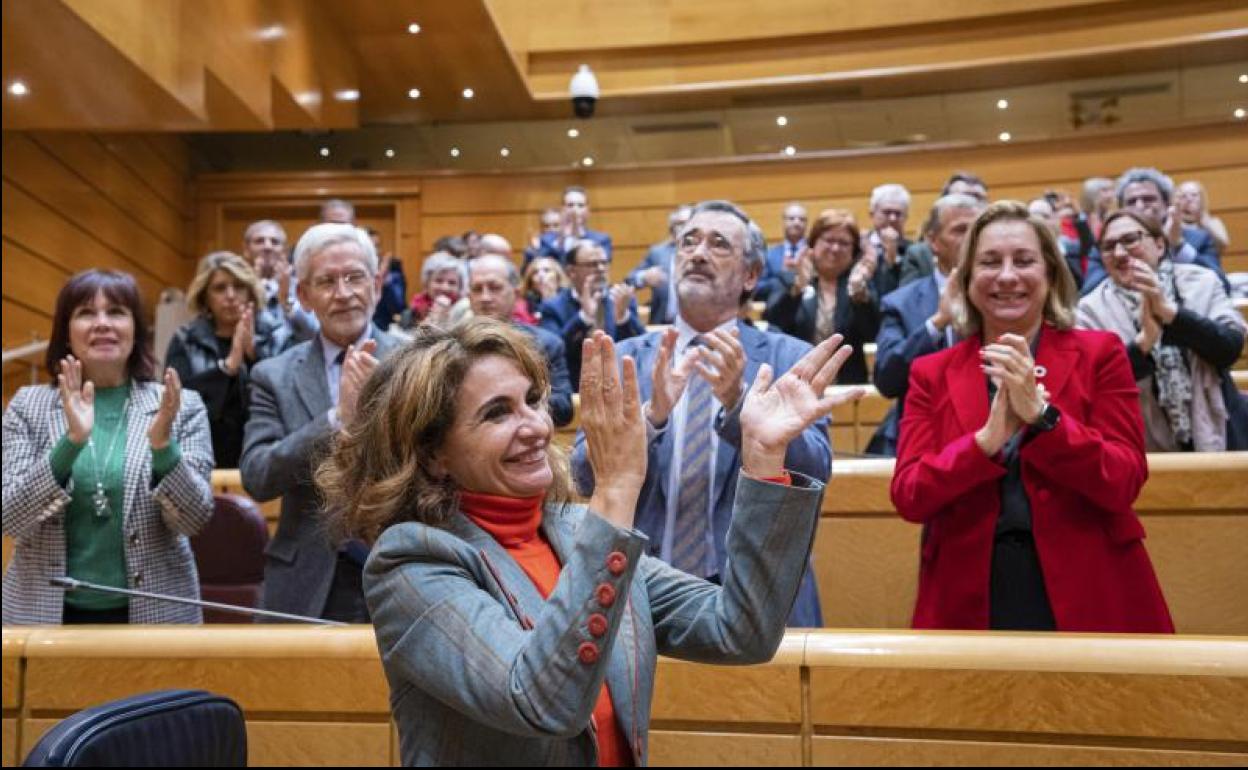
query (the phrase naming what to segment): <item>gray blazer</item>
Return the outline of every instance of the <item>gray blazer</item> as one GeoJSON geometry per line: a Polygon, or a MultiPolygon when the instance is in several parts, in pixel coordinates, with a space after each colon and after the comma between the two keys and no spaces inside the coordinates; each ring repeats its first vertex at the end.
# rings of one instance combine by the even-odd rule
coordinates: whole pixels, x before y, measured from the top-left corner
{"type": "MultiPolygon", "coordinates": [[[[311,476],[329,448],[332,432],[327,413],[333,407],[326,380],[323,350],[318,336],[252,368],[250,414],[246,426],[240,468],[242,485],[252,498],[261,502],[283,497],[278,528],[267,548],[262,603],[265,609],[319,617],[329,594],[338,551],[325,532],[319,494],[311,476]]],[[[384,357],[400,343],[373,327],[372,336],[378,341],[377,356],[384,357]]]]}
{"type": "Polygon", "coordinates": [[[739,478],[735,521],[728,538],[729,560],[722,587],[679,571],[645,554],[647,537],[636,530],[619,530],[581,505],[549,505],[541,527],[564,568],[554,590],[545,601],[524,571],[499,543],[460,513],[444,529],[407,521],[383,532],[367,563],[363,580],[386,676],[404,765],[596,765],[598,756],[589,721],[604,680],[609,686],[617,719],[639,765],[646,764],[650,707],[657,654],[724,665],[769,661],[782,640],[786,616],[795,599],[813,541],[822,489],[821,483],[793,474],[794,487],[739,478]]]}
{"type": "MultiPolygon", "coordinates": [[[[195,563],[188,539],[206,525],[213,513],[213,496],[210,481],[214,458],[206,411],[198,393],[183,389],[180,408],[170,434],[181,450],[181,462],[153,488],[151,481],[151,449],[146,435],[158,411],[163,385],[134,383],[126,438],[123,507],[128,588],[196,599],[201,595],[195,563]]],[[[49,578],[66,575],[65,509],[71,494],[54,479],[49,460],[51,450],[67,429],[58,389],[42,385],[21,388],[3,414],[3,532],[17,541],[13,560],[3,579],[3,624],[61,624],[65,590],[49,585],[49,578]]],[[[129,603],[129,622],[137,624],[168,623],[199,623],[202,619],[199,608],[135,597],[129,603]]]]}

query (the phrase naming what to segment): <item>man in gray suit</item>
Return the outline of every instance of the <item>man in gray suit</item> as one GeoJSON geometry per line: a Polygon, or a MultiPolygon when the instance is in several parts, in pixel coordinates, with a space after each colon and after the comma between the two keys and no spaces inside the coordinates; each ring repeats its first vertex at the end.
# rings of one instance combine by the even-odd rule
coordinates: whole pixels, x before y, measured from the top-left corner
{"type": "Polygon", "coordinates": [[[368,549],[360,542],[333,543],[326,534],[313,477],[316,466],[329,450],[334,436],[352,417],[359,391],[379,361],[398,344],[371,324],[379,290],[378,258],[368,234],[350,224],[323,223],[308,229],[295,248],[294,263],[300,304],[314,312],[321,326],[317,336],[259,364],[252,372],[251,408],[240,465],[243,487],[258,502],[283,496],[279,526],[266,551],[263,605],[266,609],[351,622],[369,622],[361,585],[361,571],[368,549]]]}

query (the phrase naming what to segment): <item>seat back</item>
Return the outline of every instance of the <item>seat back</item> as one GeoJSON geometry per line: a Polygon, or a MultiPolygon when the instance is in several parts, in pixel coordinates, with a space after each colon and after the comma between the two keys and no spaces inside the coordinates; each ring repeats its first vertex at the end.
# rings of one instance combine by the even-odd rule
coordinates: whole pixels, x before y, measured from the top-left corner
{"type": "MultiPolygon", "coordinates": [[[[206,527],[190,541],[198,569],[202,599],[250,607],[259,606],[264,570],[264,551],[269,539],[267,523],[254,502],[247,497],[231,494],[219,494],[214,497],[214,514],[206,527]]],[[[204,608],[205,623],[250,623],[252,617],[226,611],[204,608]]]]}
{"type": "Polygon", "coordinates": [[[61,721],[42,737],[23,763],[24,767],[125,767],[182,766],[245,767],[247,762],[247,740],[243,713],[236,703],[229,698],[198,690],[167,690],[132,696],[81,711],[61,721]]]}

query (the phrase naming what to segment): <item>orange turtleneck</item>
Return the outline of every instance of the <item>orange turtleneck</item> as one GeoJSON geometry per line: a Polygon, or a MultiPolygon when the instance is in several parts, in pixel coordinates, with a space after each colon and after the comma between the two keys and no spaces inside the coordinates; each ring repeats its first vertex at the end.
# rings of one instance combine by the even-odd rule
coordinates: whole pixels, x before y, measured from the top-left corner
{"type": "MultiPolygon", "coordinates": [[[[460,492],[460,503],[462,512],[496,540],[521,567],[545,599],[553,591],[562,568],[554,551],[540,529],[542,495],[526,498],[516,498],[467,492],[460,492]]],[[[596,725],[600,766],[620,767],[633,765],[633,758],[627,739],[617,721],[608,685],[604,682],[591,717],[596,725]]]]}

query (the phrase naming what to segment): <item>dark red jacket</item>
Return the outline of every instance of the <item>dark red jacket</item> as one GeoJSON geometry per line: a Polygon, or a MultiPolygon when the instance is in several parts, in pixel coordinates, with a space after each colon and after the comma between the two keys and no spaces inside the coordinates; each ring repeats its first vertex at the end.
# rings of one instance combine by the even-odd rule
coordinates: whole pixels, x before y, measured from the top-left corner
{"type": "MultiPolygon", "coordinates": [[[[1096,331],[1061,331],[1045,326],[1035,352],[1039,377],[1062,416],[1056,429],[1030,437],[1021,450],[1023,482],[1032,508],[1033,533],[1058,631],[1174,632],[1169,612],[1142,541],[1146,533],[1131,507],[1148,475],[1137,389],[1123,345],[1114,334],[1096,331]]],[[[986,381],[979,364],[980,338],[976,335],[951,348],[917,359],[912,366],[891,492],[893,504],[904,519],[925,524],[914,628],[983,629],[988,628],[990,571],[995,525],[1000,512],[999,481],[1006,470],[977,447],[973,434],[983,426],[990,411],[986,381]]]]}

